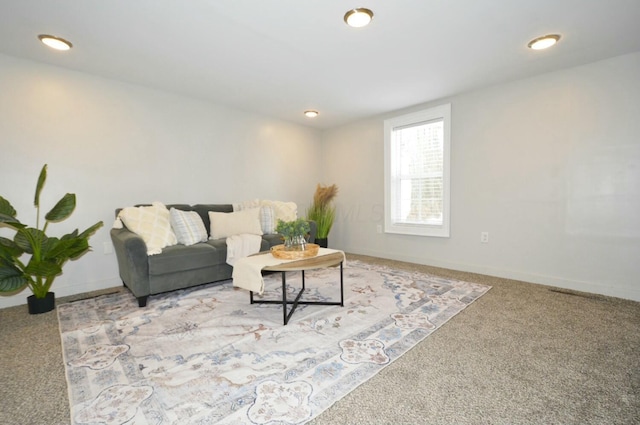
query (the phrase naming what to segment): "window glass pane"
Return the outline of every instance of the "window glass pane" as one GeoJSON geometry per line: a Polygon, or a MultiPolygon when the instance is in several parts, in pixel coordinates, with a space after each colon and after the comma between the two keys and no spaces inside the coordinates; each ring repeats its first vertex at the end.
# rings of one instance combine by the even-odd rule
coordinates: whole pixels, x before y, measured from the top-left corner
{"type": "Polygon", "coordinates": [[[394,207],[392,211],[392,219],[393,223],[443,225],[443,173],[444,155],[443,120],[437,120],[393,129],[391,150],[392,160],[392,191],[394,195],[394,207]]]}

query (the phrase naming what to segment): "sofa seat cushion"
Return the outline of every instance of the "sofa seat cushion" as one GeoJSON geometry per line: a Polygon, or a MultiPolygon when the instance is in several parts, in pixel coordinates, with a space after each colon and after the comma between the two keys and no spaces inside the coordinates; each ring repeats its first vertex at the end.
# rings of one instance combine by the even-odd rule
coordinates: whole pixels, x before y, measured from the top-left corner
{"type": "MultiPolygon", "coordinates": [[[[164,248],[160,254],[148,257],[149,265],[149,275],[158,275],[207,267],[215,266],[220,263],[220,256],[215,247],[207,243],[199,243],[191,246],[177,245],[164,248]]],[[[223,256],[226,260],[226,248],[223,256]]]]}
{"type": "MultiPolygon", "coordinates": [[[[218,258],[221,262],[226,263],[226,252],[227,248],[226,243],[226,238],[219,239],[213,239],[206,242],[208,244],[216,248],[218,258]]],[[[261,244],[260,251],[269,251],[272,246],[277,245],[283,243],[282,236],[277,234],[275,235],[262,235],[262,239],[261,244]]]]}
{"type": "Polygon", "coordinates": [[[216,261],[220,263],[226,263],[227,257],[227,251],[226,238],[219,239],[211,239],[206,242],[206,244],[212,247],[216,250],[216,261]]]}

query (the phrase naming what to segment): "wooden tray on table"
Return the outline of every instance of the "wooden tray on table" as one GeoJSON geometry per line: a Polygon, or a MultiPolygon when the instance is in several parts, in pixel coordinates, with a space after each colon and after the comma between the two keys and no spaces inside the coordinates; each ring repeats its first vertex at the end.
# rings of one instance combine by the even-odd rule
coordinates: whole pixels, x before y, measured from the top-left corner
{"type": "Polygon", "coordinates": [[[284,244],[281,244],[271,247],[270,251],[272,255],[276,258],[287,260],[298,260],[317,256],[320,247],[316,244],[306,244],[306,250],[285,250],[284,244]]]}

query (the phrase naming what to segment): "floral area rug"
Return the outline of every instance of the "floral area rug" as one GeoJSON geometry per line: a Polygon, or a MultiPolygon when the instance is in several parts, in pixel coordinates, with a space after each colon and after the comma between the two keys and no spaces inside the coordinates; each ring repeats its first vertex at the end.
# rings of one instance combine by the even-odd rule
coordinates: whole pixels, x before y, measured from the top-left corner
{"type": "MultiPolygon", "coordinates": [[[[351,261],[344,268],[344,306],[299,305],[287,325],[283,326],[282,306],[269,304],[249,304],[249,292],[233,287],[231,281],[222,284],[202,286],[151,297],[146,308],[139,308],[134,297],[126,292],[58,305],[58,313],[73,424],[302,424],[312,419],[399,357],[489,290],[488,286],[458,281],[351,261]]],[[[307,272],[304,300],[339,301],[339,268],[329,268],[307,272]]],[[[277,273],[265,277],[265,299],[278,299],[281,295],[281,276],[277,273]]],[[[300,273],[291,273],[287,275],[288,298],[292,300],[300,285],[300,273]]]]}

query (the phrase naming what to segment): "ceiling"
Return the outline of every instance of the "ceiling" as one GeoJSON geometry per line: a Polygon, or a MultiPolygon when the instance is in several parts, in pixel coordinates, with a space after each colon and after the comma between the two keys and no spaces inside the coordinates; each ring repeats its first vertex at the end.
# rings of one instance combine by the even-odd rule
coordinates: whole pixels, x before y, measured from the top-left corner
{"type": "Polygon", "coordinates": [[[176,93],[317,128],[330,128],[358,119],[506,81],[518,79],[640,50],[640,0],[197,0],[0,0],[0,53],[176,93]],[[353,7],[367,7],[376,14],[369,27],[355,29],[344,25],[343,15],[353,7]],[[36,38],[43,33],[63,37],[75,45],[69,52],[57,52],[44,47],[36,38]],[[532,51],[526,47],[529,40],[552,32],[563,35],[558,45],[546,51],[532,51]],[[312,120],[303,116],[304,109],[317,109],[321,114],[312,120]]]}

